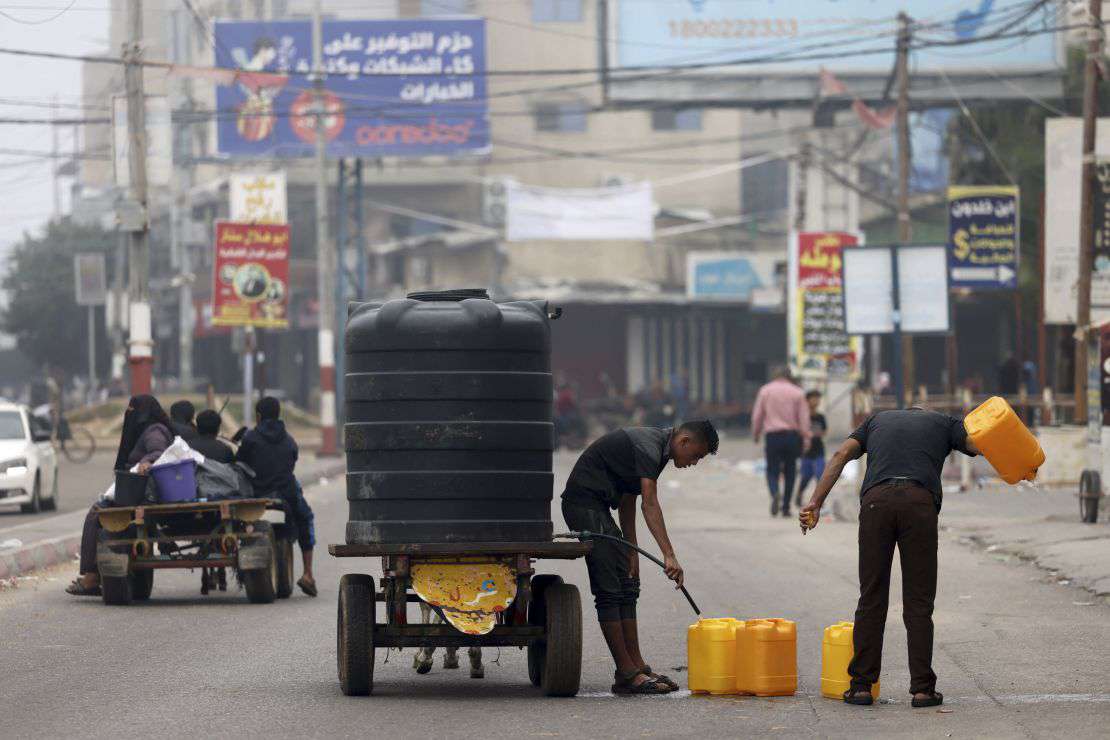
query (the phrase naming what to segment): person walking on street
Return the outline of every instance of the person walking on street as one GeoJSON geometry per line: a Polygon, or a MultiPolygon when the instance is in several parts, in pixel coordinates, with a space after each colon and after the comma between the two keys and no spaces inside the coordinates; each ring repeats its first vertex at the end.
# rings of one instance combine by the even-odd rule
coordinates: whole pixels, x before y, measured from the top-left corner
{"type": "Polygon", "coordinates": [[[765,439],[766,476],[771,500],[771,515],[788,517],[796,478],[798,458],[808,449],[810,434],[810,411],[803,391],[791,380],[788,368],[782,367],[774,371],[772,380],[759,390],[752,413],[752,431],[756,444],[765,439]],[[782,481],[782,493],[780,505],[780,477],[782,481]]]}
{"type": "Polygon", "coordinates": [[[875,701],[870,689],[879,678],[885,624],[889,599],[889,586],[894,548],[898,547],[903,587],[903,620],[906,627],[913,707],[929,707],[941,705],[943,697],[936,689],[937,678],[932,668],[934,626],[932,620],[937,582],[938,518],[942,500],[941,473],[945,459],[953,449],[973,457],[979,453],[960,420],[944,414],[916,408],[877,412],[862,423],[833,455],[811,498],[798,515],[803,534],[818,524],[821,507],[848,462],[867,454],[867,468],[861,491],[858,538],[860,595],[855,615],[853,658],[848,668],[852,686],[842,697],[848,704],[869,705],[875,701]]]}
{"type": "Polygon", "coordinates": [[[800,468],[801,480],[797,489],[797,494],[795,503],[799,508],[802,504],[804,491],[812,480],[819,480],[825,469],[825,454],[824,437],[827,431],[827,421],[825,416],[818,411],[823,394],[817,390],[811,390],[806,393],[806,401],[809,407],[810,419],[810,444],[808,450],[802,455],[800,468]]]}
{"type": "MultiPolygon", "coordinates": [[[[685,576],[670,542],[658,498],[657,479],[670,461],[678,468],[691,467],[708,454],[715,454],[720,442],[710,421],[689,421],[673,428],[637,427],[616,430],[600,437],[587,447],[573,467],[562,495],[562,512],[567,525],[573,531],[588,531],[620,538],[636,545],[636,503],[638,497],[645,522],[663,554],[666,575],[681,588],[685,576]],[[619,529],[609,512],[619,510],[619,529]]],[[[610,539],[597,538],[585,560],[601,631],[616,665],[613,693],[620,695],[669,693],[680,688],[671,678],[653,672],[640,653],[636,607],[639,595],[639,553],[610,539]]]]}

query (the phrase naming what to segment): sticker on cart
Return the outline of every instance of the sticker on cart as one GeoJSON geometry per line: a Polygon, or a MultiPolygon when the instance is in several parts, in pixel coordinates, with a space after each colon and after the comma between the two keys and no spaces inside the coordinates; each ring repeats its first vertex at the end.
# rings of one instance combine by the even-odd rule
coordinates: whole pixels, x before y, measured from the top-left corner
{"type": "Polygon", "coordinates": [[[489,562],[485,563],[416,563],[411,568],[412,589],[426,603],[439,608],[449,623],[464,634],[482,635],[490,632],[496,624],[497,614],[507,609],[516,597],[516,575],[512,568],[502,563],[489,562]]]}

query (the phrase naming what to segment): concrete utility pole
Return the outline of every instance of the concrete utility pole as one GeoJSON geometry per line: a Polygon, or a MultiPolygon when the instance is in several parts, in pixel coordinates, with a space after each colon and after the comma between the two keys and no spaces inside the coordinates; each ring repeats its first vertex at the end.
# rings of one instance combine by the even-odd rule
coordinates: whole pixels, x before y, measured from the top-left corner
{"type": "Polygon", "coordinates": [[[1102,0],[1089,0],[1088,9],[1090,27],[1088,31],[1083,97],[1083,148],[1081,184],[1080,241],[1078,292],[1074,354],[1075,424],[1086,424],[1088,420],[1088,370],[1091,311],[1091,280],[1093,257],[1093,202],[1095,173],[1095,150],[1098,104],[1098,65],[1102,48],[1102,0]]]}
{"type": "Polygon", "coordinates": [[[130,318],[129,323],[129,359],[132,395],[151,393],[152,382],[153,348],[148,282],[149,263],[146,160],[147,140],[145,125],[145,98],[143,88],[142,47],[143,26],[140,0],[128,0],[128,38],[123,47],[125,70],[129,155],[130,197],[139,206],[142,224],[130,234],[129,275],[130,318]]]}
{"type": "Polygon", "coordinates": [[[338,453],[336,424],[335,331],[336,309],[334,305],[335,263],[329,232],[328,217],[326,111],[324,80],[322,19],[322,0],[315,0],[313,11],[313,47],[314,87],[316,94],[315,129],[316,135],[316,214],[317,276],[319,332],[318,337],[318,358],[320,374],[320,418],[322,438],[319,455],[334,455],[338,453]]]}
{"type": "MultiPolygon", "coordinates": [[[[896,74],[897,93],[897,137],[899,158],[898,167],[898,238],[900,244],[908,244],[912,238],[910,217],[909,196],[911,157],[908,115],[909,111],[909,77],[908,60],[911,37],[910,17],[900,12],[898,18],[900,27],[897,45],[896,74]]],[[[915,369],[913,339],[898,332],[894,335],[898,338],[894,351],[902,366],[902,373],[895,372],[896,379],[901,378],[902,382],[896,384],[897,405],[901,408],[905,403],[905,388],[913,389],[915,385],[915,369]]],[[[901,321],[895,320],[896,327],[901,321]]]]}

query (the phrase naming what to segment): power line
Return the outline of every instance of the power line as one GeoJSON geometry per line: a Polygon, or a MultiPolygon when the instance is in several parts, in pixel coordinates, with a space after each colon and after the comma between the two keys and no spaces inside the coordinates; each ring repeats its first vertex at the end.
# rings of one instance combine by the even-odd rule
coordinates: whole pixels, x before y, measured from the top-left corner
{"type": "Polygon", "coordinates": [[[32,26],[43,25],[59,18],[71,9],[76,4],[76,0],[71,0],[70,3],[48,18],[32,21],[21,19],[9,13],[4,10],[0,10],[0,15],[16,23],[23,25],[32,26]]]}

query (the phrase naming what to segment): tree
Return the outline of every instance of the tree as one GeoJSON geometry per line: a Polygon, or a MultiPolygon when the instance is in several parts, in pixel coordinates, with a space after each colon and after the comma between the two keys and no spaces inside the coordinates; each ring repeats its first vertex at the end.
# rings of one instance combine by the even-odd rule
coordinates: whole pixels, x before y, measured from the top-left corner
{"type": "MultiPolygon", "coordinates": [[[[76,305],[73,255],[83,252],[110,252],[116,241],[116,235],[99,227],[74,223],[68,217],[48,222],[42,235],[24,234],[22,241],[11,250],[0,286],[7,294],[7,306],[0,313],[0,328],[16,338],[19,350],[39,366],[51,365],[69,374],[84,375],[87,371],[88,335],[85,308],[76,305]]],[[[103,321],[98,321],[98,347],[105,347],[103,321]]]]}

